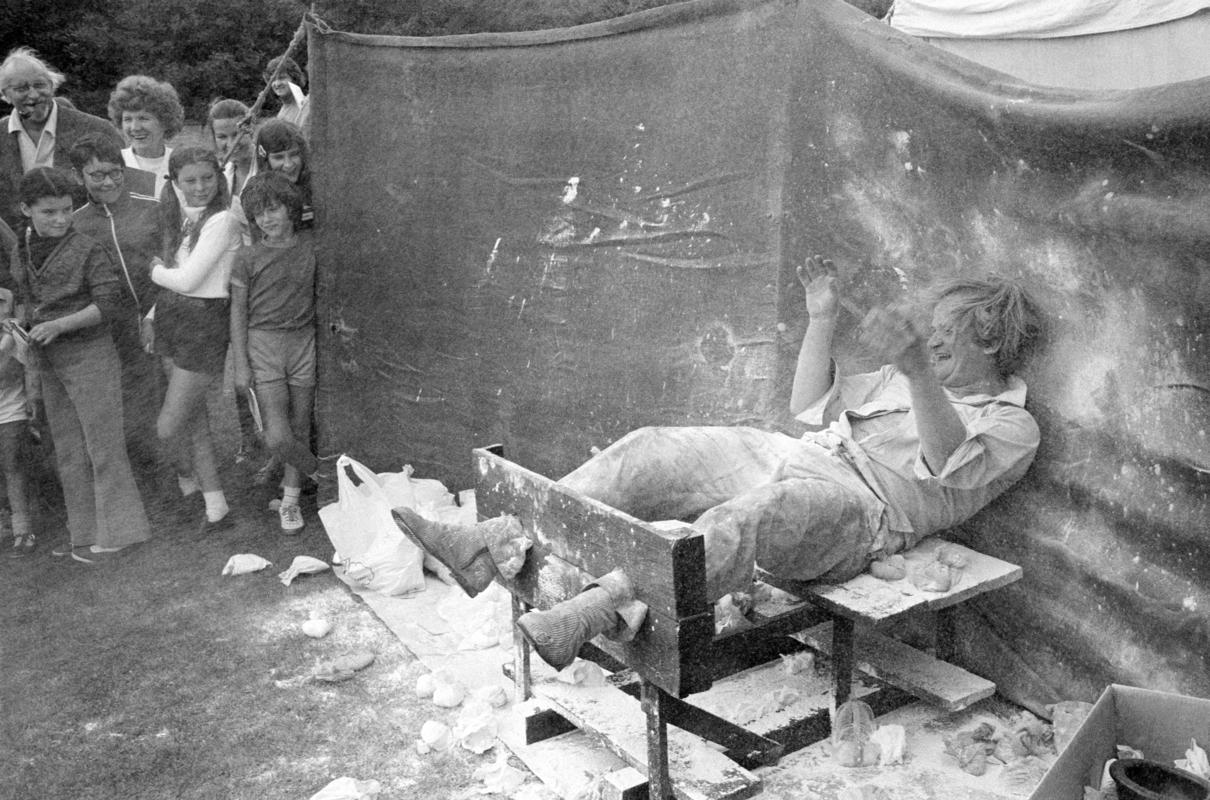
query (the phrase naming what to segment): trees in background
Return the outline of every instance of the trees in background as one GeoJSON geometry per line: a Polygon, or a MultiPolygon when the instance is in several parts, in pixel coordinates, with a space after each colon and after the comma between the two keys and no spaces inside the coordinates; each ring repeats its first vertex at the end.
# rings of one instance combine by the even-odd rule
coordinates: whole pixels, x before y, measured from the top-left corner
{"type": "MultiPolygon", "coordinates": [[[[234,97],[250,104],[262,87],[261,75],[266,61],[284,51],[308,7],[298,0],[56,0],[2,0],[0,14],[0,46],[4,53],[19,45],[31,46],[69,79],[60,91],[83,110],[105,117],[109,94],[117,81],[128,74],[146,74],[169,82],[178,90],[189,121],[201,121],[214,97],[234,97]]],[[[305,42],[296,55],[305,64],[305,42]]]]}
{"type": "MultiPolygon", "coordinates": [[[[261,75],[266,61],[284,51],[306,11],[312,10],[334,29],[354,32],[421,36],[563,27],[586,23],[667,4],[673,0],[401,0],[317,0],[313,4],[299,0],[56,0],[0,0],[0,48],[5,52],[18,45],[31,46],[69,77],[61,92],[84,110],[104,117],[110,91],[125,74],[146,74],[171,83],[178,90],[190,121],[200,122],[214,97],[234,97],[250,104],[262,88],[261,75]]],[[[296,60],[305,65],[305,45],[296,53],[296,60]]]]}
{"type": "MultiPolygon", "coordinates": [[[[316,0],[313,4],[295,0],[0,0],[0,48],[4,53],[19,45],[32,46],[69,78],[61,92],[83,110],[105,117],[109,94],[116,82],[128,74],[146,74],[171,83],[178,90],[190,121],[201,121],[211,100],[230,96],[251,104],[262,88],[261,76],[265,62],[284,51],[307,10],[312,10],[334,29],[354,32],[423,36],[570,27],[665,5],[675,0],[316,0]]],[[[876,16],[884,15],[890,0],[847,0],[854,5],[876,16]]],[[[305,65],[305,44],[296,52],[296,61],[305,65]]]]}

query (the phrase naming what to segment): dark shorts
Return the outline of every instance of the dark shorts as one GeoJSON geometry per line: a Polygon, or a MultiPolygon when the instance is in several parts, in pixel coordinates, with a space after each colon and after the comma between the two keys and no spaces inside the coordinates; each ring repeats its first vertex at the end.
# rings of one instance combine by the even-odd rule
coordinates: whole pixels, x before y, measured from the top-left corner
{"type": "Polygon", "coordinates": [[[229,298],[198,298],[186,297],[171,291],[162,290],[157,299],[154,322],[155,350],[157,354],[170,360],[177,368],[192,372],[216,375],[223,373],[229,339],[229,298]]]}

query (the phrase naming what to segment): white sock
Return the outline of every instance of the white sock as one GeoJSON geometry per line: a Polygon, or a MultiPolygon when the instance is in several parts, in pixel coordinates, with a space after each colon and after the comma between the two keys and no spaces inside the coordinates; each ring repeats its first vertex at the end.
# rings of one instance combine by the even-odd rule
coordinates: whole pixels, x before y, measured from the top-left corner
{"type": "Polygon", "coordinates": [[[230,510],[222,490],[216,491],[207,491],[202,493],[205,506],[207,519],[211,522],[217,522],[223,519],[230,510]]]}
{"type": "Polygon", "coordinates": [[[283,494],[281,504],[285,506],[291,505],[295,506],[299,505],[299,500],[301,491],[301,487],[289,487],[283,486],[283,494]]]}
{"type": "Polygon", "coordinates": [[[195,477],[190,475],[186,476],[178,475],[177,478],[180,491],[183,496],[187,497],[199,491],[200,487],[195,477]]]}

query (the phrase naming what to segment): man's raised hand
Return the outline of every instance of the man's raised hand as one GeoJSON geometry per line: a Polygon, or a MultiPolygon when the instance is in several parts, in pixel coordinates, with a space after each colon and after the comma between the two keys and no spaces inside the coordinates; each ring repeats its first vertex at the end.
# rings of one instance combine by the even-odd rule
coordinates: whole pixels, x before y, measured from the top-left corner
{"type": "Polygon", "coordinates": [[[837,287],[837,272],[833,262],[819,255],[808,258],[802,265],[797,266],[797,276],[805,291],[806,306],[809,316],[813,319],[836,316],[840,303],[837,287]]]}
{"type": "Polygon", "coordinates": [[[886,362],[893,364],[910,377],[929,372],[929,359],[925,338],[915,326],[905,308],[900,306],[875,307],[863,319],[859,332],[859,341],[868,349],[886,362]]]}

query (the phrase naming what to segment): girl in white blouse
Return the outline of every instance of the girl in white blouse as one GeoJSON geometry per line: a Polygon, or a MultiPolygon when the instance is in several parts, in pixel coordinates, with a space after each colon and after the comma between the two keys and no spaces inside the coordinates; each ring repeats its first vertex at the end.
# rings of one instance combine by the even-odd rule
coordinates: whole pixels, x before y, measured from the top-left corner
{"type": "Polygon", "coordinates": [[[173,151],[169,164],[170,185],[161,194],[161,221],[165,254],[171,261],[152,260],[151,278],[160,288],[149,343],[162,358],[169,383],[157,423],[157,435],[171,453],[182,494],[186,496],[202,491],[206,514],[201,526],[203,533],[229,526],[229,508],[221,486],[208,417],[206,394],[211,382],[223,373],[229,338],[229,275],[241,242],[239,225],[231,213],[229,196],[216,155],[206,148],[188,147],[173,151]],[[179,440],[188,435],[189,445],[179,440]]]}

